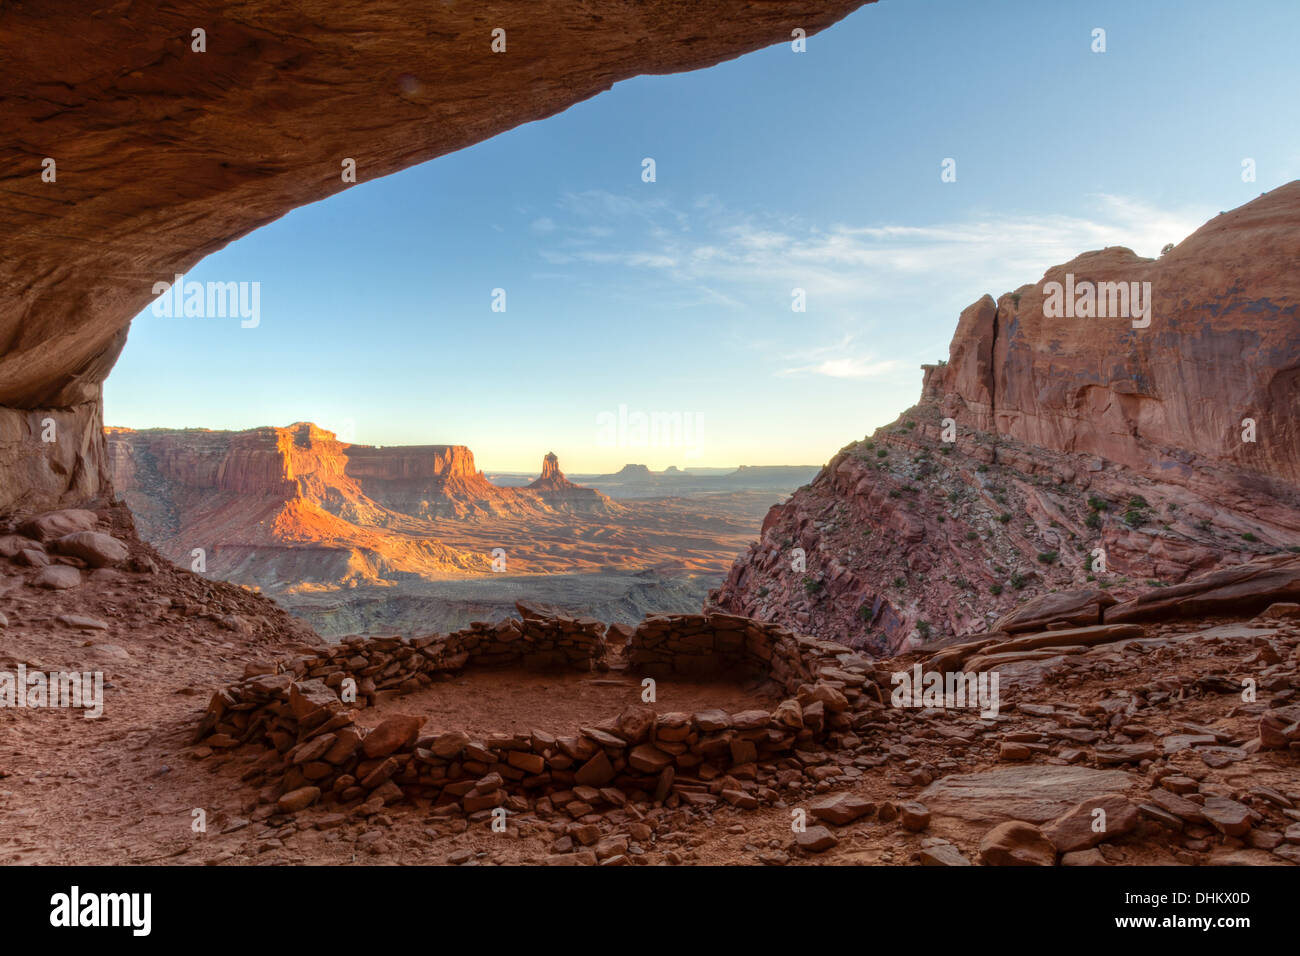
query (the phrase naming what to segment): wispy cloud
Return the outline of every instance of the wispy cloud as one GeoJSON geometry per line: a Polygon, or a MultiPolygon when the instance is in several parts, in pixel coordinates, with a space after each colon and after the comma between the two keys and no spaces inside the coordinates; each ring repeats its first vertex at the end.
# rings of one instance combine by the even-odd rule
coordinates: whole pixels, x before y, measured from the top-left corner
{"type": "Polygon", "coordinates": [[[1124,197],[1100,193],[1090,198],[1090,216],[996,214],[947,223],[913,225],[896,223],[812,225],[796,220],[731,213],[711,197],[704,197],[687,210],[674,209],[664,200],[641,200],[600,191],[565,195],[558,204],[566,219],[553,230],[555,241],[540,252],[551,263],[591,262],[673,272],[672,280],[758,288],[786,282],[826,295],[864,300],[895,288],[901,280],[922,276],[965,284],[972,300],[984,291],[1000,292],[1037,279],[1049,266],[1068,260],[1082,252],[1110,245],[1124,245],[1153,258],[1166,242],[1178,242],[1214,213],[1210,209],[1170,211],[1124,197]]]}
{"type": "MultiPolygon", "coordinates": [[[[1048,268],[1094,249],[1121,244],[1153,258],[1167,242],[1179,242],[1215,212],[1208,209],[1164,209],[1127,197],[1100,193],[1087,198],[1086,215],[973,214],[959,221],[935,223],[812,224],[796,216],[763,216],[729,210],[713,196],[701,196],[682,209],[660,198],[642,199],[595,190],[562,196],[538,252],[550,266],[622,267],[656,288],[671,287],[673,296],[734,312],[738,316],[789,314],[794,289],[805,290],[809,313],[800,316],[800,340],[826,343],[800,355],[790,355],[786,343],[755,341],[744,343],[774,359],[773,374],[855,379],[888,377],[916,363],[881,357],[853,336],[867,324],[889,328],[936,307],[955,321],[956,310],[987,292],[997,295],[1038,279],[1048,268]]],[[[924,332],[928,344],[939,330],[924,332]]]]}
{"type": "Polygon", "coordinates": [[[780,368],[775,374],[782,377],[817,376],[840,379],[874,379],[886,377],[910,367],[897,359],[882,359],[869,348],[858,343],[854,334],[846,334],[833,344],[821,346],[810,346],[787,353],[787,358],[795,364],[780,368]]]}

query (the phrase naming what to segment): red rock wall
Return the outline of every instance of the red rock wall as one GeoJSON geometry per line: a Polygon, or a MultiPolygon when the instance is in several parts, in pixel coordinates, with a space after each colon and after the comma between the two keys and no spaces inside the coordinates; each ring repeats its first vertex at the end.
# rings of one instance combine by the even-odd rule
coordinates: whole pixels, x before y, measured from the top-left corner
{"type": "Polygon", "coordinates": [[[1160,259],[1148,261],[1121,247],[1086,253],[1047,272],[1042,280],[993,301],[988,295],[963,312],[951,346],[948,365],[927,377],[926,392],[962,423],[1037,446],[1070,453],[1094,455],[1146,472],[1186,472],[1193,461],[1242,469],[1300,484],[1300,281],[1294,267],[1300,259],[1300,183],[1296,181],[1210,221],[1160,259]],[[1045,318],[1044,283],[1065,281],[1067,272],[1078,282],[1150,282],[1153,300],[1151,326],[1136,330],[1127,318],[1045,318]],[[1241,441],[1242,419],[1256,419],[1259,439],[1253,444],[1241,441]]]}
{"type": "Polygon", "coordinates": [[[998,300],[986,295],[961,313],[946,364],[925,367],[921,401],[892,424],[840,451],[813,482],[765,518],[760,541],[739,559],[713,599],[717,607],[884,654],[986,632],[1014,604],[1055,591],[1103,586],[1124,599],[1146,584],[1176,585],[1194,574],[1300,547],[1300,273],[1300,181],[1213,219],[1158,261],[1141,259],[1123,248],[1086,253],[998,300]],[[1068,273],[1078,282],[1151,282],[1151,325],[1134,329],[1131,318],[1054,318],[1044,315],[1045,282],[1065,282],[1068,273]],[[1108,571],[1096,575],[1089,563],[1096,548],[1105,552],[1108,571]],[[1243,418],[1256,422],[1256,442],[1242,441],[1243,418]],[[955,442],[944,441],[944,418],[956,420],[955,442]],[[807,569],[796,570],[799,548],[807,569]]]}

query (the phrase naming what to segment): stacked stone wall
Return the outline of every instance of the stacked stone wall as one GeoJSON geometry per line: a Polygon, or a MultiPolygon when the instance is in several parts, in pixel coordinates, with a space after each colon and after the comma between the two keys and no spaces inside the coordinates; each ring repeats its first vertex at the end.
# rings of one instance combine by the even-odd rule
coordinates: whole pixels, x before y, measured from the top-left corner
{"type": "Polygon", "coordinates": [[[852,732],[863,705],[882,699],[868,663],[841,646],[796,635],[783,628],[722,614],[657,616],[646,619],[627,640],[627,672],[634,677],[731,677],[741,682],[768,679],[787,696],[774,707],[728,713],[715,708],[691,713],[659,713],[641,704],[567,735],[537,730],[474,736],[455,728],[425,733],[419,716],[397,715],[368,731],[355,723],[358,709],[428,687],[448,675],[479,667],[571,668],[586,672],[610,667],[609,629],[598,621],[544,615],[521,606],[522,618],[421,638],[355,638],[289,661],[251,665],[244,679],[216,692],[195,736],[196,745],[216,753],[251,745],[265,751],[244,774],[244,781],[263,788],[262,798],[285,814],[319,802],[345,805],[367,800],[383,805],[418,796],[449,812],[485,815],[496,809],[558,811],[580,816],[598,805],[655,800],[673,803],[759,805],[739,781],[756,779],[759,765],[788,759],[798,766],[822,762],[821,753],[852,732]]]}

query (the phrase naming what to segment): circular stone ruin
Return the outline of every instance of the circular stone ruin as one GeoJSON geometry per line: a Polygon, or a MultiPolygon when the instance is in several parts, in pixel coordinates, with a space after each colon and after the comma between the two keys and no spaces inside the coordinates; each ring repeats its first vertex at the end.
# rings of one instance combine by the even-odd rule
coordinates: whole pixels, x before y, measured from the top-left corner
{"type": "Polygon", "coordinates": [[[828,751],[857,741],[854,731],[870,723],[884,696],[869,662],[841,645],[819,641],[770,624],[724,614],[650,616],[636,628],[552,615],[519,604],[520,618],[422,638],[351,638],[296,659],[250,665],[244,679],[216,692],[193,738],[200,756],[247,746],[263,750],[242,776],[273,812],[289,813],[317,803],[388,805],[417,796],[477,820],[502,807],[511,812],[562,809],[576,817],[602,804],[651,801],[706,806],[723,799],[741,807],[758,807],[761,798],[748,789],[763,768],[799,770],[826,762],[828,751]],[[660,703],[642,703],[648,677],[660,703]],[[585,711],[606,701],[617,716],[585,711]],[[499,703],[503,727],[486,731],[499,703]]]}

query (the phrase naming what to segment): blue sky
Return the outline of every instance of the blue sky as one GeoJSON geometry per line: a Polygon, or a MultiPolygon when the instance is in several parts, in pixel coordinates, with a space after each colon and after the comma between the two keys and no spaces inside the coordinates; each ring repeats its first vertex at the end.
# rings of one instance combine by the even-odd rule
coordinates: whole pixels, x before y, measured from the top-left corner
{"type": "Polygon", "coordinates": [[[187,280],[261,282],[261,324],[245,330],[236,319],[139,317],[106,388],[106,422],[117,426],[238,428],[310,420],[367,444],[466,443],[487,470],[536,470],[549,449],[571,473],[613,470],[626,462],[666,465],[817,464],[917,401],[921,363],[945,357],[958,312],[977,298],[1038,280],[1045,268],[1092,248],[1119,244],[1151,257],[1216,214],[1300,175],[1295,39],[1300,35],[1300,3],[1078,2],[882,0],[810,39],[803,54],[784,43],[700,72],[629,80],[556,116],[384,179],[362,182],[328,200],[299,209],[204,260],[187,280]],[[636,430],[636,414],[680,417],[684,427],[636,430]],[[945,158],[956,159],[957,182],[940,182],[945,158]],[[1242,182],[1241,162],[1255,159],[1257,182],[1242,182]],[[1097,27],[1106,29],[1106,53],[1090,51],[1097,27]],[[806,312],[791,311],[794,288],[806,290],[806,312]],[[656,182],[641,181],[645,156],[656,161],[656,182]],[[490,310],[496,288],[506,290],[506,312],[490,310]],[[633,428],[601,429],[621,411],[633,428]]]}

